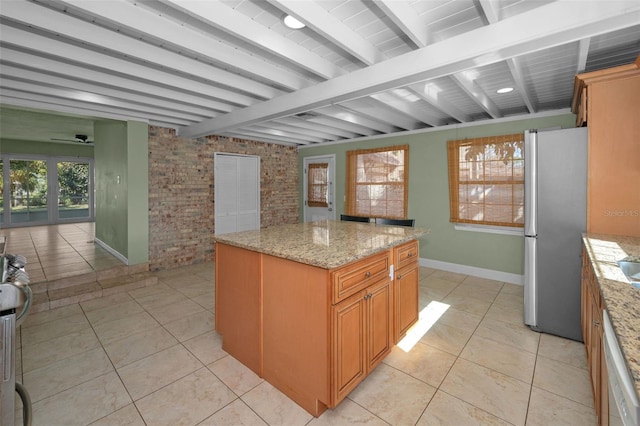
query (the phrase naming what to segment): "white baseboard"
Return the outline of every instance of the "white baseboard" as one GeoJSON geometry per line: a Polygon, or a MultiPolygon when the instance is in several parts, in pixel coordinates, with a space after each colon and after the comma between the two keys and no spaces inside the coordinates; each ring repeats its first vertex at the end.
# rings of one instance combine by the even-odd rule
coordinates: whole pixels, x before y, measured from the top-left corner
{"type": "Polygon", "coordinates": [[[516,274],[493,270],[470,266],[435,260],[432,259],[420,258],[419,262],[420,266],[468,275],[519,285],[524,285],[524,276],[516,274]]]}
{"type": "Polygon", "coordinates": [[[127,265],[129,264],[127,258],[117,251],[112,248],[108,245],[99,239],[98,238],[94,238],[94,242],[114,256],[127,265]]]}

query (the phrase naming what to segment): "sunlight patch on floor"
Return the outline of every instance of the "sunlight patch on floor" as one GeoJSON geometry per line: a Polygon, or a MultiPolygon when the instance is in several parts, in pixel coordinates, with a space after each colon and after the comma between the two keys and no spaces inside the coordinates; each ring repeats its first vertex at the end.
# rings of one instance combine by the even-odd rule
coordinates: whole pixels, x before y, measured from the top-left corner
{"type": "Polygon", "coordinates": [[[409,329],[405,337],[396,345],[406,352],[409,352],[415,345],[429,330],[438,320],[451,305],[435,301],[431,301],[419,314],[419,318],[416,324],[409,329]]]}

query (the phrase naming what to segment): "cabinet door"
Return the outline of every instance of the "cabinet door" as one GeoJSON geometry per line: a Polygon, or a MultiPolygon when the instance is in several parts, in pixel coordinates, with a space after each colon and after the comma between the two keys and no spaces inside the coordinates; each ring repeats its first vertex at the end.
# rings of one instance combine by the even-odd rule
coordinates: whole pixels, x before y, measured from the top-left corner
{"type": "Polygon", "coordinates": [[[368,288],[365,298],[367,305],[367,364],[369,372],[379,364],[386,355],[390,353],[393,344],[392,299],[390,281],[387,280],[379,284],[374,285],[368,288]]]}
{"type": "Polygon", "coordinates": [[[365,317],[365,292],[361,292],[332,307],[332,312],[334,336],[333,353],[334,377],[333,396],[336,404],[346,396],[364,377],[366,373],[365,358],[365,317]]]}
{"type": "Polygon", "coordinates": [[[419,270],[418,266],[415,262],[413,265],[399,270],[396,276],[395,287],[395,307],[396,311],[395,316],[395,342],[397,343],[405,335],[407,331],[418,319],[418,306],[419,302],[418,289],[419,270]]]}

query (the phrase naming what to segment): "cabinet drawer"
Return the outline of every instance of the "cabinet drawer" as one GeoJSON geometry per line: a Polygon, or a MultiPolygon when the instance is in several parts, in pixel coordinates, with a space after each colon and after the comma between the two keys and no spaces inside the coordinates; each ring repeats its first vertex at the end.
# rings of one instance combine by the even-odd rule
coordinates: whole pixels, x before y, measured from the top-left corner
{"type": "Polygon", "coordinates": [[[419,245],[417,240],[414,240],[395,248],[395,269],[397,270],[404,267],[409,265],[418,260],[419,256],[419,245]]]}
{"type": "Polygon", "coordinates": [[[365,287],[382,279],[388,277],[390,265],[390,254],[388,250],[374,255],[336,270],[331,273],[333,286],[332,303],[337,303],[365,288],[365,287]]]}

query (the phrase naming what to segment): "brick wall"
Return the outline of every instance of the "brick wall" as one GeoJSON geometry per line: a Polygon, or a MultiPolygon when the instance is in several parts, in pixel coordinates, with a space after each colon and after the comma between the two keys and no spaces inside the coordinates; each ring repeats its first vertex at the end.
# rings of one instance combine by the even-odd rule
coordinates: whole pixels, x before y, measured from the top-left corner
{"type": "Polygon", "coordinates": [[[261,227],[298,222],[298,153],[295,147],[215,136],[193,139],[185,139],[178,137],[173,129],[149,126],[149,264],[151,270],[169,269],[178,266],[213,260],[214,207],[214,179],[213,160],[214,152],[224,152],[259,156],[261,175],[261,227]]]}

